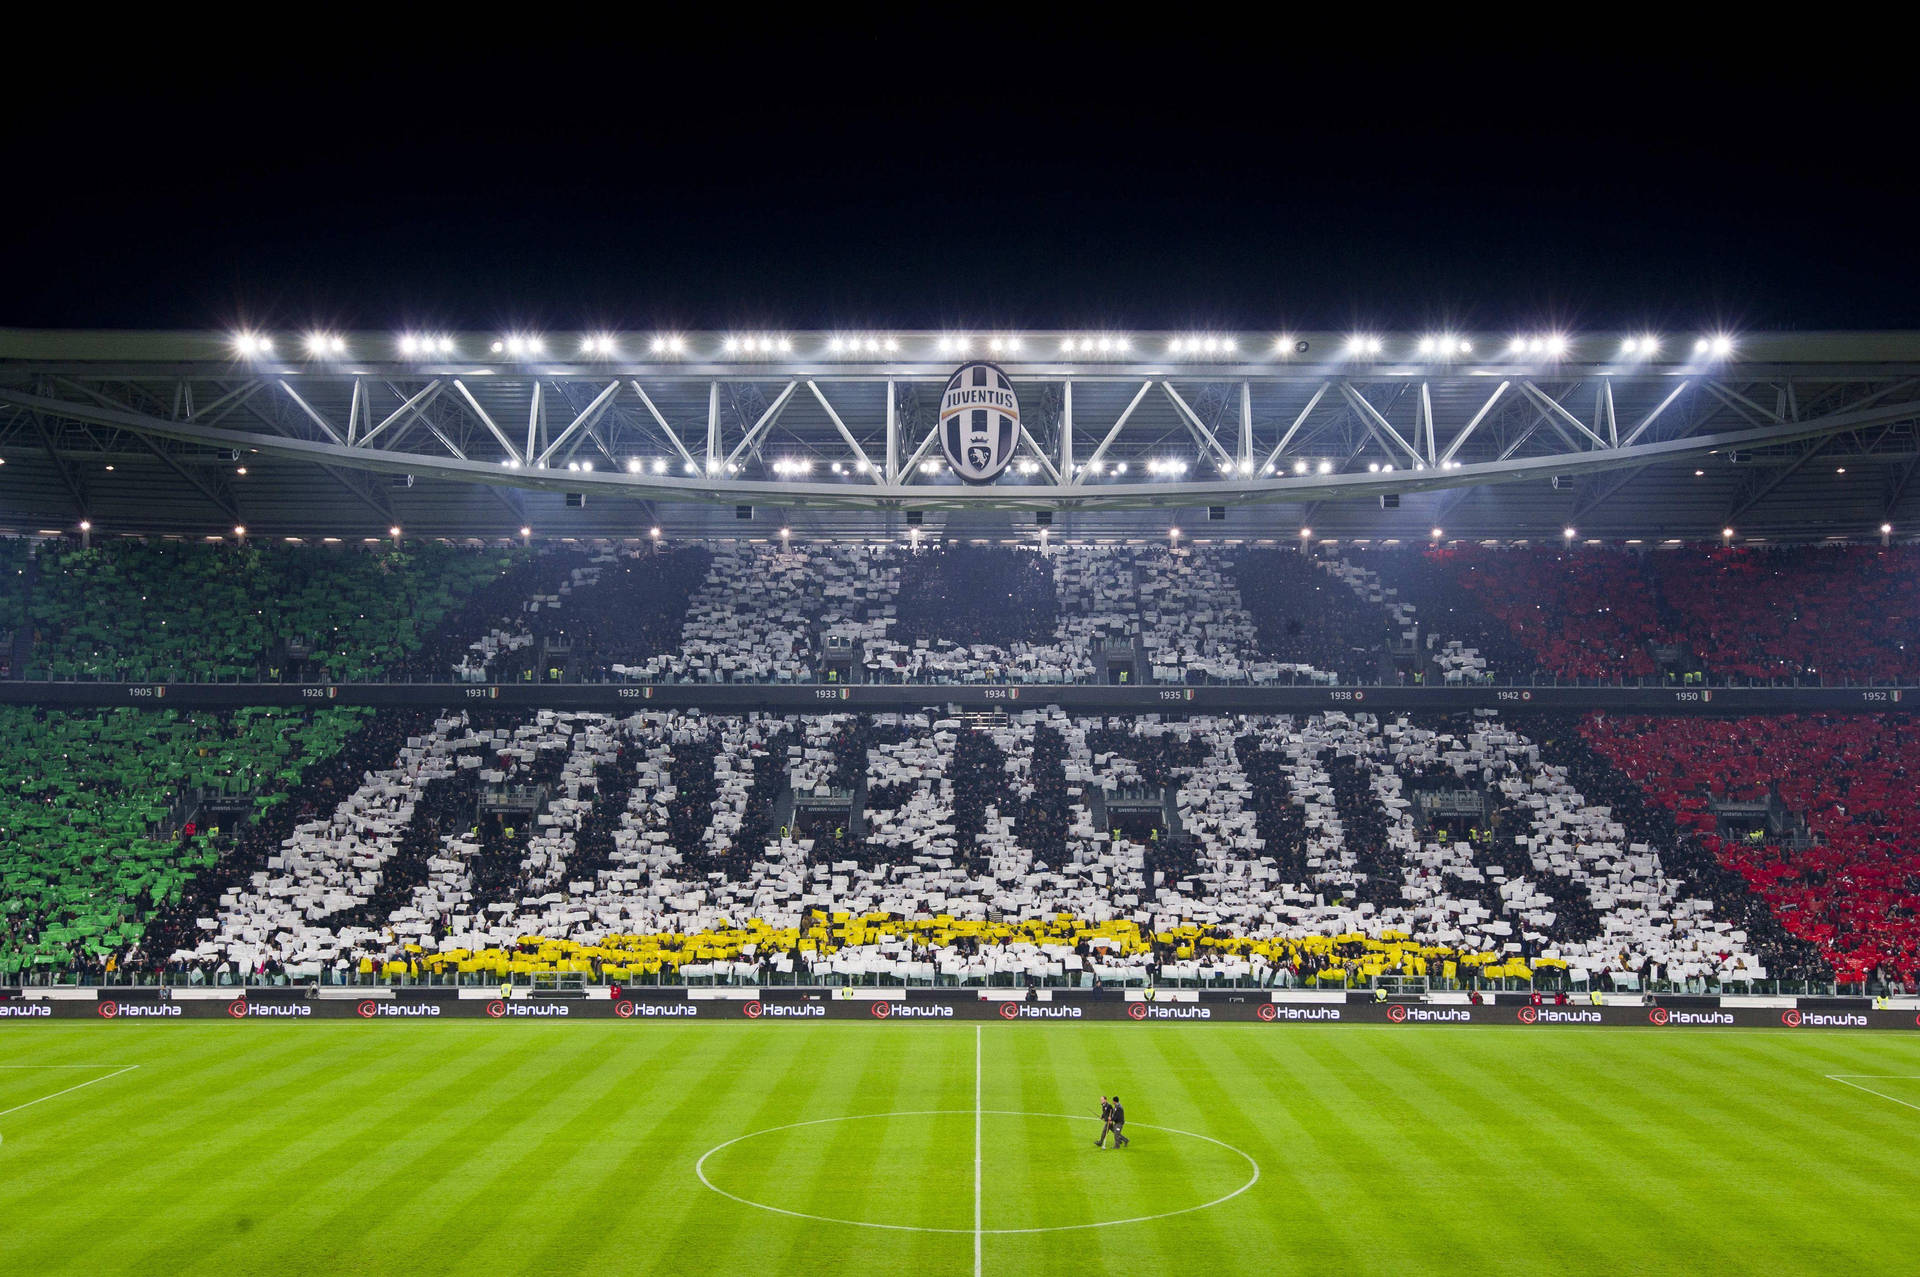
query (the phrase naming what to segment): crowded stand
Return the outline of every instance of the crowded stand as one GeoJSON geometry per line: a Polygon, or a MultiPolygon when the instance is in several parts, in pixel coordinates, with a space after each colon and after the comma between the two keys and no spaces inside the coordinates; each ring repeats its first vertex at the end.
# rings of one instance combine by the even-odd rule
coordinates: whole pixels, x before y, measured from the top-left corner
{"type": "Polygon", "coordinates": [[[1685,645],[1702,658],[1712,676],[1756,682],[1855,681],[1913,681],[1920,676],[1920,554],[1907,547],[1828,546],[1790,549],[1752,548],[1679,549],[1650,556],[1652,579],[1685,645]]]}
{"type": "Polygon", "coordinates": [[[12,975],[103,970],[154,952],[142,936],[149,915],[179,897],[188,882],[215,859],[213,832],[183,826],[174,819],[193,795],[221,798],[254,822],[281,803],[308,766],[332,755],[359,720],[362,711],[246,709],[224,716],[127,709],[92,713],[72,713],[0,706],[0,754],[10,782],[0,792],[0,970],[12,975]]]}
{"type": "MultiPolygon", "coordinates": [[[[25,539],[14,537],[0,537],[0,661],[11,662],[13,639],[26,620],[29,591],[29,571],[32,566],[31,545],[25,539]]],[[[6,675],[0,670],[0,678],[6,675]]]]}
{"type": "Polygon", "coordinates": [[[1324,561],[1291,551],[1255,550],[1241,557],[1232,576],[1241,602],[1252,620],[1260,652],[1281,662],[1284,668],[1336,676],[1340,682],[1378,683],[1391,632],[1389,615],[1346,582],[1335,577],[1324,561]]]}
{"type": "Polygon", "coordinates": [[[643,549],[607,547],[590,552],[567,550],[541,555],[539,588],[524,591],[516,600],[519,615],[488,628],[456,665],[456,676],[463,681],[523,682],[606,681],[622,670],[678,648],[690,596],[707,575],[712,555],[698,547],[666,550],[650,546],[643,549]]]}
{"type": "MultiPolygon", "coordinates": [[[[1015,712],[776,715],[651,709],[628,715],[530,709],[98,714],[4,711],[20,777],[0,805],[7,899],[0,960],[13,975],[202,980],[496,980],[554,971],[645,981],[1346,985],[1384,979],[1695,991],[1914,978],[1920,881],[1910,836],[1915,747],[1900,725],[1867,719],[1660,721],[1346,713],[1087,717],[1022,699],[1015,712]],[[1746,841],[1716,829],[1712,801],[1770,795],[1803,819],[1808,838],[1746,841]],[[220,827],[183,827],[183,811],[224,798],[220,827]]],[[[36,618],[81,577],[133,610],[80,636],[37,635],[35,660],[85,644],[98,669],[182,669],[168,607],[204,593],[223,617],[185,669],[199,677],[274,676],[296,630],[309,660],[360,675],[484,681],[959,681],[1253,683],[1644,677],[1657,645],[1682,644],[1824,551],[1730,559],[1472,548],[1321,554],[1211,546],[789,545],[740,541],[684,550],[602,543],[547,552],[245,550],[131,543],[102,551],[53,548],[23,609],[36,618]],[[1688,562],[1727,569],[1684,601],[1688,562]]],[[[1857,672],[1891,668],[1901,565],[1861,551],[1832,559],[1889,619],[1845,643],[1857,672]]],[[[1755,645],[1780,640],[1783,677],[1805,673],[1791,615],[1753,624],[1755,645]]]]}
{"type": "MultiPolygon", "coordinates": [[[[12,973],[104,974],[111,968],[164,966],[149,924],[212,874],[233,841],[263,827],[368,718],[368,711],[247,709],[220,714],[150,710],[70,711],[8,707],[0,710],[10,783],[0,795],[1,966],[12,973]]],[[[35,559],[29,614],[35,619],[32,662],[61,661],[46,652],[90,652],[88,672],[120,671],[172,677],[291,677],[300,661],[355,677],[384,677],[424,649],[423,632],[446,633],[447,620],[476,585],[501,572],[503,556],[427,545],[405,554],[310,547],[218,547],[128,540],[85,551],[44,543],[35,559]],[[84,633],[38,628],[61,617],[83,623],[84,633]]]]}
{"type": "Polygon", "coordinates": [[[1800,716],[1680,719],[1593,715],[1582,721],[1581,733],[1719,861],[1765,899],[1788,932],[1815,945],[1842,982],[1913,983],[1920,964],[1920,735],[1904,721],[1880,716],[1800,716]],[[1776,801],[1786,819],[1743,832],[1724,827],[1715,802],[1761,802],[1776,801]]]}
{"type": "Polygon", "coordinates": [[[1450,549],[1417,550],[1406,548],[1373,549],[1351,548],[1344,551],[1341,562],[1353,571],[1366,573],[1385,597],[1393,597],[1414,625],[1416,646],[1444,684],[1463,684],[1490,680],[1515,681],[1530,677],[1540,669],[1538,658],[1506,623],[1489,611],[1475,591],[1460,586],[1455,580],[1457,553],[1450,549]]]}
{"type": "Polygon", "coordinates": [[[1659,671],[1648,644],[1677,642],[1678,638],[1660,619],[1644,556],[1617,552],[1529,547],[1496,550],[1469,546],[1429,551],[1432,565],[1450,574],[1454,588],[1473,596],[1480,606],[1506,626],[1541,669],[1561,679],[1609,682],[1653,676],[1659,671]]]}
{"type": "Polygon", "coordinates": [[[45,542],[38,551],[30,611],[33,639],[27,677],[116,681],[357,681],[371,679],[405,664],[428,632],[475,588],[507,566],[503,551],[469,551],[435,543],[367,550],[299,545],[213,544],[124,538],[89,548],[45,542]]]}
{"type": "Polygon", "coordinates": [[[346,785],[330,770],[325,795],[294,794],[301,816],[265,856],[241,857],[171,960],[201,971],[273,969],[308,979],[402,974],[484,979],[541,969],[622,970],[628,979],[708,979],[1344,983],[1384,974],[1635,984],[1651,971],[1680,984],[1740,986],[1769,978],[1767,956],[1663,860],[1665,848],[1639,840],[1513,727],[1485,715],[1432,724],[1355,714],[1084,720],[1050,708],[979,726],[924,714],[793,718],[652,712],[625,718],[552,712],[445,714],[387,735],[397,754],[346,785]],[[878,799],[821,838],[771,816],[789,793],[830,788],[851,755],[865,760],[855,785],[878,799]],[[1407,785],[1438,775],[1493,796],[1493,814],[1465,839],[1422,823],[1407,785]],[[475,803],[502,786],[544,790],[516,836],[474,826],[475,803]],[[1145,824],[1115,816],[1121,798],[1157,794],[1145,824]],[[616,759],[632,783],[599,794],[616,759]],[[951,949],[928,948],[929,935],[975,938],[951,949]]]}

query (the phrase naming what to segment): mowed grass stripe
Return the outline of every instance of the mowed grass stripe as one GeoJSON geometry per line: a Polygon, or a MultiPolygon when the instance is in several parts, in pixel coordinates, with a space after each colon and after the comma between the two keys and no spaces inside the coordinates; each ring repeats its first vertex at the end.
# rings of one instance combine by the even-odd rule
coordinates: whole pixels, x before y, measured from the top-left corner
{"type": "MultiPolygon", "coordinates": [[[[512,1028],[529,1031],[525,1047],[505,1061],[526,1085],[488,1094],[493,1105],[481,1108],[475,1123],[489,1134],[480,1141],[482,1155],[467,1173],[466,1210],[456,1212],[453,1219],[486,1219],[491,1230],[457,1226],[443,1228],[436,1240],[436,1255],[454,1271],[520,1271],[549,1237],[554,1213],[570,1206],[576,1169],[603,1155],[618,1126],[609,1118],[630,1080],[632,1064],[645,1054],[620,1052],[603,1031],[625,1027],[545,1023],[512,1028]]],[[[368,1239],[373,1246],[400,1244],[412,1222],[388,1217],[368,1239]]],[[[394,1193],[412,1176],[411,1170],[398,1170],[371,1189],[373,1196],[394,1193]]],[[[446,1142],[438,1142],[422,1156],[444,1156],[446,1142]]],[[[431,1114],[416,1112],[420,1120],[431,1120],[431,1114]]]]}
{"type": "MultiPolygon", "coordinates": [[[[57,1218],[34,1242],[52,1255],[77,1264],[106,1247],[127,1245],[128,1239],[157,1238],[160,1253],[170,1250],[180,1229],[199,1212],[217,1214],[227,1228],[250,1227],[257,1212],[244,1192],[261,1149],[274,1147],[276,1127],[286,1140],[310,1133],[309,1093],[327,1083],[328,1071],[315,1060],[310,1037],[276,1032],[285,1026],[153,1025],[151,1029],[170,1050],[126,1077],[143,1081],[139,1089],[120,1096],[99,1097],[72,1127],[62,1117],[60,1142],[82,1152],[128,1142],[144,1150],[136,1172],[116,1189],[115,1200],[129,1209],[106,1227],[85,1216],[57,1218]],[[211,1196],[222,1187],[229,1191],[223,1200],[211,1196]]],[[[43,1186],[43,1191],[87,1197],[98,1192],[103,1167],[83,1153],[58,1162],[64,1174],[43,1186]]],[[[125,1034],[122,1028],[101,1026],[93,1031],[104,1035],[125,1034]]]]}
{"type": "MultiPolygon", "coordinates": [[[[888,1232],[790,1220],[727,1202],[694,1181],[691,1164],[705,1148],[760,1127],[819,1116],[923,1108],[959,1110],[950,1133],[886,1182],[866,1145],[808,1144],[781,1190],[917,1211],[947,1201],[971,1220],[972,1025],[539,1025],[25,1025],[0,1034],[0,1063],[142,1063],[141,1071],[0,1121],[0,1266],[10,1273],[259,1272],[686,1274],[970,1273],[971,1236],[888,1232]]],[[[1920,1038],[1799,1031],[1689,1032],[1413,1027],[988,1024],[983,1031],[985,1108],[1078,1114],[1118,1088],[1135,1121],[1203,1132],[1245,1148],[1263,1167],[1261,1185],[1220,1210],[1109,1229],[986,1238],[990,1277],[1103,1270],[1388,1273],[1666,1273],[1766,1269],[1781,1274],[1908,1271],[1919,1212],[1910,1190],[1920,1114],[1825,1079],[1824,1073],[1920,1073],[1920,1038]]],[[[1086,1135],[988,1133],[986,1183],[1034,1214],[1082,1218],[1124,1195],[1126,1182],[1088,1176],[1206,1172],[1202,1160],[1150,1131],[1126,1154],[1096,1153],[1086,1135]]]]}

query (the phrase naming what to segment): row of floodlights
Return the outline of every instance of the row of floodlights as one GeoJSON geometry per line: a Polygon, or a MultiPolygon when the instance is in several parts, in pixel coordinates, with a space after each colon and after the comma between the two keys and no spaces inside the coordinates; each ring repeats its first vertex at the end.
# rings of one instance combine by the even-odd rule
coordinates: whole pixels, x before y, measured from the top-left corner
{"type": "MultiPolygon", "coordinates": [[[[1153,477],[1176,478],[1186,476],[1196,463],[1182,458],[1151,458],[1144,463],[1144,472],[1153,477]]],[[[818,463],[809,458],[778,458],[769,467],[779,478],[811,477],[818,463]]],[[[666,457],[628,459],[623,466],[627,474],[664,476],[674,468],[666,457]]],[[[1106,462],[1095,460],[1078,464],[1074,469],[1092,476],[1127,476],[1133,465],[1128,461],[1106,462]]],[[[1336,469],[1333,460],[1296,458],[1290,465],[1294,476],[1329,475],[1336,469]]],[[[873,469],[867,460],[826,462],[827,469],[835,476],[868,475],[873,469]]],[[[1252,475],[1257,464],[1249,458],[1214,463],[1221,475],[1252,475]]],[[[713,460],[706,467],[706,473],[736,475],[743,471],[739,463],[713,460]]],[[[1041,462],[1023,458],[1010,467],[1019,475],[1030,477],[1041,473],[1041,462]]],[[[932,475],[944,472],[947,463],[930,457],[919,462],[916,468],[923,474],[932,475]]],[[[568,460],[567,472],[590,473],[596,471],[593,460],[568,460]]],[[[1371,462],[1368,473],[1395,473],[1395,463],[1371,462]]],[[[702,466],[688,459],[680,466],[685,475],[698,476],[702,466]]],[[[1435,465],[1438,470],[1453,471],[1465,463],[1445,459],[1435,465]]],[[[1258,470],[1264,476],[1275,476],[1286,467],[1271,463],[1258,470]]],[[[503,468],[522,469],[522,462],[511,458],[500,461],[503,468]]],[[[1412,467],[1419,472],[1429,468],[1422,461],[1412,467]]]]}
{"type": "MultiPolygon", "coordinates": [[[[947,334],[935,339],[938,353],[946,357],[964,357],[979,353],[997,356],[1023,353],[1024,339],[1012,333],[979,338],[964,334],[947,334]]],[[[794,353],[793,338],[775,332],[726,335],[721,342],[723,353],[734,356],[768,356],[794,353]]],[[[1214,335],[1192,335],[1169,338],[1166,354],[1177,357],[1228,357],[1240,354],[1237,338],[1214,335]]],[[[900,339],[880,334],[842,334],[827,338],[827,354],[890,356],[900,353],[900,339]]],[[[1569,353],[1572,340],[1562,333],[1514,335],[1505,349],[1510,357],[1563,358],[1569,353]]],[[[1058,348],[1063,355],[1116,356],[1132,353],[1132,339],[1121,335],[1063,337],[1058,348]]],[[[400,356],[412,358],[458,355],[456,339],[444,334],[406,333],[395,339],[400,356]]],[[[1472,355],[1473,342],[1454,334],[1420,336],[1413,349],[1420,357],[1450,359],[1472,355]]],[[[491,342],[490,353],[517,358],[543,357],[548,353],[545,339],[537,334],[507,334],[491,342]]],[[[349,352],[345,338],[339,334],[315,331],[304,336],[303,349],[310,358],[345,358],[349,352]]],[[[1636,334],[1621,339],[1618,353],[1625,358],[1649,359],[1659,355],[1664,341],[1658,334],[1636,334]]],[[[1349,359],[1376,359],[1386,354],[1386,343],[1380,336],[1358,333],[1347,338],[1343,350],[1349,359]]],[[[245,358],[269,357],[276,351],[272,336],[243,332],[232,339],[235,350],[245,358]]],[[[613,335],[589,334],[579,338],[578,355],[611,359],[623,353],[613,335]]],[[[1699,336],[1692,346],[1696,357],[1725,358],[1734,354],[1733,337],[1722,333],[1699,336]]],[[[654,356],[678,356],[687,353],[686,338],[676,334],[660,334],[649,339],[647,351],[654,356]]],[[[1282,357],[1306,353],[1309,344],[1284,334],[1275,339],[1272,354],[1282,357]]]]}

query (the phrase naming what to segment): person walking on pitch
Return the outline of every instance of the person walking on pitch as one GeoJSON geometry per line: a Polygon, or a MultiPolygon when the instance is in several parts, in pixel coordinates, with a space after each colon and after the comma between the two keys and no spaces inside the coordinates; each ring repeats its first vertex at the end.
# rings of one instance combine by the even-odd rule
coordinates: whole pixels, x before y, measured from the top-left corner
{"type": "Polygon", "coordinates": [[[1130,1145],[1130,1139],[1124,1135],[1125,1113],[1119,1096],[1115,1095],[1111,1099],[1111,1109],[1108,1121],[1108,1127],[1115,1136],[1115,1149],[1130,1145]]]}
{"type": "Polygon", "coordinates": [[[1095,1142],[1097,1147],[1104,1147],[1104,1142],[1108,1133],[1112,1130],[1112,1119],[1113,1103],[1104,1093],[1101,1098],[1101,1119],[1103,1127],[1099,1137],[1095,1142]]]}

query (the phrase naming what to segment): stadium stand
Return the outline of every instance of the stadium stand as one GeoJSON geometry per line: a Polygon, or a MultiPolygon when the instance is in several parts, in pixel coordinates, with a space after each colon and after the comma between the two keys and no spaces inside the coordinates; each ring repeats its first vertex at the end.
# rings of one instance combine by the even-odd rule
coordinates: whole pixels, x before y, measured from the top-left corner
{"type": "MultiPolygon", "coordinates": [[[[233,843],[257,838],[304,782],[367,728],[368,711],[246,709],[223,715],[128,710],[73,712],[7,707],[0,712],[9,775],[21,778],[0,797],[0,880],[7,885],[0,962],[10,970],[102,973],[108,964],[152,968],[191,937],[171,933],[141,938],[149,920],[165,914],[195,883],[217,875],[233,843]],[[186,829],[188,815],[201,808],[221,811],[224,830],[186,829]]],[[[183,678],[292,677],[295,663],[356,678],[386,674],[385,660],[404,664],[422,650],[421,632],[461,607],[465,593],[516,557],[427,545],[404,554],[312,547],[237,548],[124,541],[89,550],[43,544],[29,603],[36,626],[32,660],[63,674],[183,678]]]]}
{"type": "Polygon", "coordinates": [[[1781,716],[1728,719],[1657,719],[1593,715],[1582,721],[1581,732],[1726,868],[1734,871],[1765,899],[1790,934],[1815,944],[1842,982],[1912,980],[1920,966],[1920,756],[1920,738],[1902,722],[1878,716],[1838,717],[1781,716]],[[1774,819],[1743,834],[1729,830],[1715,810],[1715,803],[1742,800],[1769,805],[1774,819]]]}
{"type": "MultiPolygon", "coordinates": [[[[521,710],[179,716],[8,711],[10,749],[63,762],[6,799],[7,962],[17,971],[128,969],[183,978],[472,979],[560,968],[653,979],[1340,983],[1386,975],[1697,988],[1915,977],[1912,748],[1902,728],[1868,719],[1689,721],[1342,714],[1097,719],[1023,705],[1012,715],[599,714],[521,710]],[[1771,796],[1799,822],[1791,835],[1749,843],[1715,824],[1713,799],[1771,796]],[[172,815],[187,792],[233,797],[237,823],[183,837],[172,815]],[[140,772],[148,751],[176,761],[140,772]]],[[[273,665],[286,635],[326,633],[307,658],[348,673],[497,680],[648,678],[735,682],[829,679],[1228,682],[1646,676],[1660,646],[1683,647],[1737,678],[1796,678],[1817,672],[1795,614],[1761,610],[1742,646],[1707,628],[1831,568],[1854,583],[1824,601],[1859,630],[1812,629],[1848,676],[1897,674],[1906,553],[1405,549],[1325,555],[1219,546],[793,546],[736,542],[703,549],[568,547],[550,552],[227,550],[176,545],[54,550],[22,610],[51,616],[77,588],[129,599],[153,634],[115,617],[81,637],[48,633],[33,658],[218,678],[273,665]],[[143,591],[179,602],[203,596],[254,607],[187,658],[143,591]],[[369,664],[330,665],[365,637],[369,664]]]]}
{"type": "Polygon", "coordinates": [[[39,551],[30,614],[35,633],[27,677],[127,681],[277,681],[283,678],[362,680],[403,666],[421,639],[473,586],[502,571],[511,552],[473,552],[433,543],[378,553],[340,547],[213,544],[122,539],[89,548],[46,542],[39,551]]]}
{"type": "Polygon", "coordinates": [[[210,971],[278,966],[297,973],[432,971],[482,978],[558,963],[615,966],[641,978],[1234,980],[1343,982],[1387,971],[1632,981],[1654,966],[1669,981],[1730,984],[1768,979],[1767,956],[1646,843],[1574,787],[1524,736],[1487,715],[1434,725],[1331,713],[1306,719],[1201,716],[1172,723],[1079,719],[1047,709],[979,730],[928,714],[807,720],[669,713],[626,718],[564,713],[442,715],[327,809],[300,793],[302,819],[238,890],[225,890],[184,960],[210,971]],[[741,837],[773,787],[814,792],[840,777],[848,748],[865,759],[865,827],[830,844],[758,819],[751,844],[741,837]],[[553,788],[523,837],[493,844],[470,828],[463,775],[488,788],[541,780],[553,788]],[[1410,777],[1487,792],[1488,816],[1462,837],[1423,821],[1410,777]],[[595,791],[611,759],[633,760],[634,779],[615,811],[595,791]],[[1114,803],[1151,792],[1161,809],[1145,825],[1115,815],[1114,803]],[[1004,946],[941,948],[961,935],[1001,937],[1004,946]],[[1065,817],[1022,822],[1062,793],[1065,817]],[[581,846],[590,821],[600,845],[581,846]]]}
{"type": "Polygon", "coordinates": [[[1644,556],[1622,552],[1528,548],[1493,550],[1468,547],[1430,552],[1434,564],[1451,575],[1454,587],[1468,594],[1509,629],[1541,669],[1560,678],[1609,682],[1652,676],[1658,671],[1648,645],[1678,640],[1662,623],[1649,586],[1644,556]]]}
{"type": "Polygon", "coordinates": [[[1827,678],[1866,682],[1916,679],[1920,666],[1920,555],[1911,548],[1832,546],[1785,549],[1721,548],[1678,550],[1650,555],[1651,577],[1684,642],[1716,676],[1743,680],[1797,682],[1827,678]]]}
{"type": "Polygon", "coordinates": [[[144,921],[153,911],[178,896],[190,877],[214,859],[209,833],[183,831],[171,818],[190,795],[205,793],[242,801],[255,817],[278,805],[307,766],[332,754],[364,712],[348,710],[296,712],[254,708],[223,716],[126,709],[95,714],[74,714],[0,707],[0,752],[8,775],[19,779],[0,793],[0,883],[4,883],[0,968],[14,975],[34,968],[99,972],[110,957],[118,963],[137,961],[144,921]]]}

